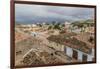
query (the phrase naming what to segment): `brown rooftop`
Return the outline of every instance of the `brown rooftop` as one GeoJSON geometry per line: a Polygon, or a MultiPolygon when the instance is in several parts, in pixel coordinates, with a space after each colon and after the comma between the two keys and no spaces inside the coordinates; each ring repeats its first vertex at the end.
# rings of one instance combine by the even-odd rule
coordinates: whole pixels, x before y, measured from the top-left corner
{"type": "Polygon", "coordinates": [[[92,35],[93,39],[94,39],[92,43],[89,42],[89,38],[91,37],[91,34],[86,32],[82,33],[81,33],[76,36],[73,36],[76,38],[81,41],[86,42],[84,43],[88,44],[89,49],[90,48],[94,48],[95,47],[95,43],[93,42],[95,42],[95,38],[94,34],[92,35]]]}
{"type": "Polygon", "coordinates": [[[66,33],[67,34],[55,35],[51,35],[51,36],[47,38],[49,40],[63,45],[68,46],[72,48],[77,49],[86,53],[89,53],[91,49],[92,48],[89,48],[87,44],[85,42],[81,41],[76,38],[70,36],[66,33]]]}

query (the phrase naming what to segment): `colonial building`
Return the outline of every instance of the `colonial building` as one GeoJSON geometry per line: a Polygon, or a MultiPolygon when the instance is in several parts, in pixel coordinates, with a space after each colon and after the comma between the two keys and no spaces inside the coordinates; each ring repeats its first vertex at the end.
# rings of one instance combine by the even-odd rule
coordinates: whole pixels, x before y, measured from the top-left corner
{"type": "Polygon", "coordinates": [[[66,34],[61,34],[63,35],[53,35],[47,38],[49,40],[50,44],[50,46],[51,46],[55,49],[60,51],[64,51],[66,54],[67,55],[70,57],[71,57],[79,61],[79,62],[83,61],[81,62],[92,61],[93,61],[94,55],[94,49],[89,47],[86,43],[79,40],[75,38],[71,35],[69,34],[70,35],[66,34]]]}

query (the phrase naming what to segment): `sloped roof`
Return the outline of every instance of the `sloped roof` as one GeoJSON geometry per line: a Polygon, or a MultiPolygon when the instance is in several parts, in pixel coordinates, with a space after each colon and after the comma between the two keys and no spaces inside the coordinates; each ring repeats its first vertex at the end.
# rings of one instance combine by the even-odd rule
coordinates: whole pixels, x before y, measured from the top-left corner
{"type": "MultiPolygon", "coordinates": [[[[91,35],[90,33],[87,32],[81,33],[76,36],[73,36],[79,40],[84,42],[87,43],[89,48],[94,48],[95,45],[95,40],[94,40],[94,42],[92,43],[91,43],[88,41],[91,35]]],[[[96,38],[94,37],[96,36],[92,35],[93,38],[95,39],[96,38]]]]}
{"type": "Polygon", "coordinates": [[[47,38],[49,40],[63,45],[68,46],[72,48],[77,49],[86,53],[89,53],[91,48],[89,48],[87,44],[85,42],[78,40],[78,39],[71,36],[69,36],[66,34],[63,34],[59,35],[51,35],[51,36],[47,38]]]}

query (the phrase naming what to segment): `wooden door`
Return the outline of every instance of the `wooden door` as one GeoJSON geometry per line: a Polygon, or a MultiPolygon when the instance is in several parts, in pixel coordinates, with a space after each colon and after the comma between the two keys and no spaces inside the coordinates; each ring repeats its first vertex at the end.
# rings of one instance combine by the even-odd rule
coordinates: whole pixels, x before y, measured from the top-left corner
{"type": "Polygon", "coordinates": [[[72,57],[77,60],[78,58],[78,52],[74,50],[73,49],[73,53],[72,57]]]}
{"type": "Polygon", "coordinates": [[[83,62],[86,62],[87,60],[87,55],[83,54],[82,59],[83,62]]]}

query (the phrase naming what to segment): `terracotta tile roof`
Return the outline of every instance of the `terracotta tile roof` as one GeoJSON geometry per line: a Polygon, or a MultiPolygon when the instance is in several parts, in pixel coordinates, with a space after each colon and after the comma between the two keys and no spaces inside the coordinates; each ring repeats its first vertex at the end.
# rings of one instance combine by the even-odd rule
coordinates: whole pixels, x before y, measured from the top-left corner
{"type": "MultiPolygon", "coordinates": [[[[81,33],[76,36],[73,36],[76,38],[81,41],[85,42],[88,46],[90,48],[94,48],[95,44],[96,43],[91,43],[88,41],[91,35],[92,34],[88,33],[84,32],[85,33],[81,33]]],[[[95,38],[93,34],[92,36],[94,38],[95,38]]]]}
{"type": "Polygon", "coordinates": [[[33,52],[32,50],[28,55],[25,56],[22,61],[22,63],[23,65],[45,65],[45,64],[58,64],[58,63],[65,63],[61,60],[53,55],[51,55],[50,53],[47,52],[33,52]],[[36,54],[36,53],[38,53],[36,54]],[[38,55],[37,55],[38,54],[38,55]]]}
{"type": "Polygon", "coordinates": [[[53,35],[47,38],[49,40],[63,45],[68,46],[72,48],[77,49],[86,53],[89,53],[91,49],[91,48],[88,47],[86,43],[75,38],[67,35],[68,34],[62,34],[60,35],[53,35]]]}

